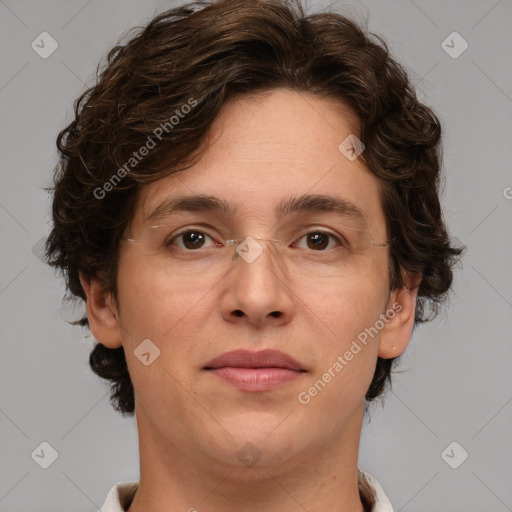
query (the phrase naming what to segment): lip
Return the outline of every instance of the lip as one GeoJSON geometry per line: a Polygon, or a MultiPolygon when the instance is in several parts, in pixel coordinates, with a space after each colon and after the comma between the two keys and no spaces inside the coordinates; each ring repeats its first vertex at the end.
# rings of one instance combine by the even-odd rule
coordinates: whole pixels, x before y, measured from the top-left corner
{"type": "Polygon", "coordinates": [[[280,386],[297,378],[306,371],[295,359],[285,353],[275,350],[264,350],[257,352],[253,352],[245,350],[235,350],[218,356],[205,365],[204,369],[210,372],[228,383],[241,390],[257,392],[268,391],[280,386]]]}

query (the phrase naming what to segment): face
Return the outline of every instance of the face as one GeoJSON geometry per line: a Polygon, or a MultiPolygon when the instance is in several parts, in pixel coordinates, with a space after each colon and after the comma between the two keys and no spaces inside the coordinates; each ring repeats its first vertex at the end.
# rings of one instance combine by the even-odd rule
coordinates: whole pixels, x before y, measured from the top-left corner
{"type": "Polygon", "coordinates": [[[138,423],[174,450],[186,452],[206,462],[241,465],[237,453],[252,442],[262,455],[260,466],[271,466],[341,443],[348,435],[359,434],[365,394],[373,377],[382,331],[368,337],[364,344],[360,333],[375,325],[390,306],[388,284],[388,247],[373,246],[371,264],[360,274],[341,275],[321,270],[332,264],[318,263],[318,251],[324,250],[335,256],[343,248],[319,233],[344,234],[345,226],[367,231],[375,242],[385,242],[388,237],[376,179],[358,159],[351,161],[337,148],[346,137],[358,131],[354,116],[341,105],[307,94],[280,89],[261,95],[237,99],[227,105],[213,126],[203,158],[188,169],[146,186],[141,192],[138,208],[126,236],[134,241],[121,244],[118,279],[119,344],[123,345],[135,393],[138,423]],[[279,351],[296,360],[301,370],[284,369],[268,372],[206,369],[214,358],[237,349],[255,352],[269,349],[279,351]],[[231,209],[166,212],[165,218],[146,220],[157,207],[181,196],[207,196],[217,198],[231,209]],[[313,195],[333,198],[356,207],[362,213],[292,209],[287,212],[276,212],[276,206],[294,198],[313,195]],[[251,263],[233,252],[230,257],[218,260],[215,251],[227,251],[226,239],[244,240],[248,236],[280,239],[280,243],[259,239],[260,255],[251,263]],[[144,339],[152,355],[157,346],[161,354],[145,366],[135,354],[144,339]],[[156,251],[163,233],[167,241],[187,227],[188,236],[174,238],[171,254],[156,251]],[[310,264],[314,272],[300,272],[310,264]]]}

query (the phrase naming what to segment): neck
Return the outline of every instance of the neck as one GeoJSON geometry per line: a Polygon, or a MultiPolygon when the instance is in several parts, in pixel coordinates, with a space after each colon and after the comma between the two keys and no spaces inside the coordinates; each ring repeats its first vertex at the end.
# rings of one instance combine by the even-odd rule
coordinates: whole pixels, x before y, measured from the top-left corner
{"type": "Polygon", "coordinates": [[[141,512],[145,510],[156,512],[167,512],[171,510],[222,512],[226,510],[243,510],[247,512],[295,512],[302,509],[311,512],[327,510],[338,512],[366,512],[371,509],[372,500],[370,490],[358,474],[357,463],[362,416],[348,426],[336,445],[326,444],[325,449],[316,445],[278,464],[263,465],[263,460],[251,467],[221,463],[207,459],[198,452],[193,454],[182,451],[179,446],[160,436],[145,416],[137,411],[140,459],[140,484],[128,512],[141,512]]]}

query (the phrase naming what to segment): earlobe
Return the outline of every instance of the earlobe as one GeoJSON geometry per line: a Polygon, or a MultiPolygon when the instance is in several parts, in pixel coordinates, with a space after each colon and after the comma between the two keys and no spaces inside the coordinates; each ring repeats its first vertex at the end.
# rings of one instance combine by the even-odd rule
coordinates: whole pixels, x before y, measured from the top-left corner
{"type": "Polygon", "coordinates": [[[403,353],[407,347],[411,337],[414,324],[416,308],[416,301],[418,289],[421,279],[421,275],[412,276],[408,275],[405,281],[404,287],[393,291],[391,295],[386,314],[388,321],[381,331],[381,335],[378,354],[380,358],[387,359],[397,357],[403,353]]]}
{"type": "Polygon", "coordinates": [[[105,294],[103,287],[99,279],[95,278],[88,279],[80,272],[80,281],[87,298],[86,304],[87,314],[92,335],[100,343],[110,348],[117,348],[122,345],[118,312],[115,302],[110,295],[105,294]]]}

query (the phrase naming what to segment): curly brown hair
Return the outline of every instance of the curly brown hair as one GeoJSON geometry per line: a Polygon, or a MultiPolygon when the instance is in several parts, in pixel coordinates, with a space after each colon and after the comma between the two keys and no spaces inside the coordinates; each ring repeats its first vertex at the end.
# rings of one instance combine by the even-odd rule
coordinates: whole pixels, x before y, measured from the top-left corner
{"type": "MultiPolygon", "coordinates": [[[[53,228],[46,243],[46,261],[64,274],[68,293],[77,300],[87,300],[78,275],[100,278],[105,291],[117,300],[116,285],[119,239],[133,216],[141,186],[188,167],[200,158],[207,133],[226,102],[234,97],[283,87],[310,93],[348,105],[360,120],[359,139],[367,146],[360,158],[378,179],[387,227],[393,242],[390,248],[390,290],[404,287],[404,271],[421,274],[414,326],[433,317],[447,296],[461,249],[452,246],[446,230],[439,201],[441,125],[432,111],[418,100],[405,70],[390,55],[385,41],[340,14],[329,12],[306,15],[299,0],[223,0],[211,2],[194,2],[159,14],[125,43],[119,44],[108,53],[106,61],[98,66],[96,83],[74,102],[75,119],[58,134],[57,143],[60,159],[55,171],[53,193],[53,228]],[[142,150],[156,137],[160,141],[149,151],[142,150]]],[[[90,355],[90,366],[97,375],[110,381],[111,404],[121,413],[134,414],[134,392],[122,347],[112,350],[97,342],[90,355]]],[[[365,396],[368,402],[381,395],[390,376],[394,359],[378,358],[372,383],[365,396]]],[[[87,316],[74,323],[88,326],[87,316]]]]}

